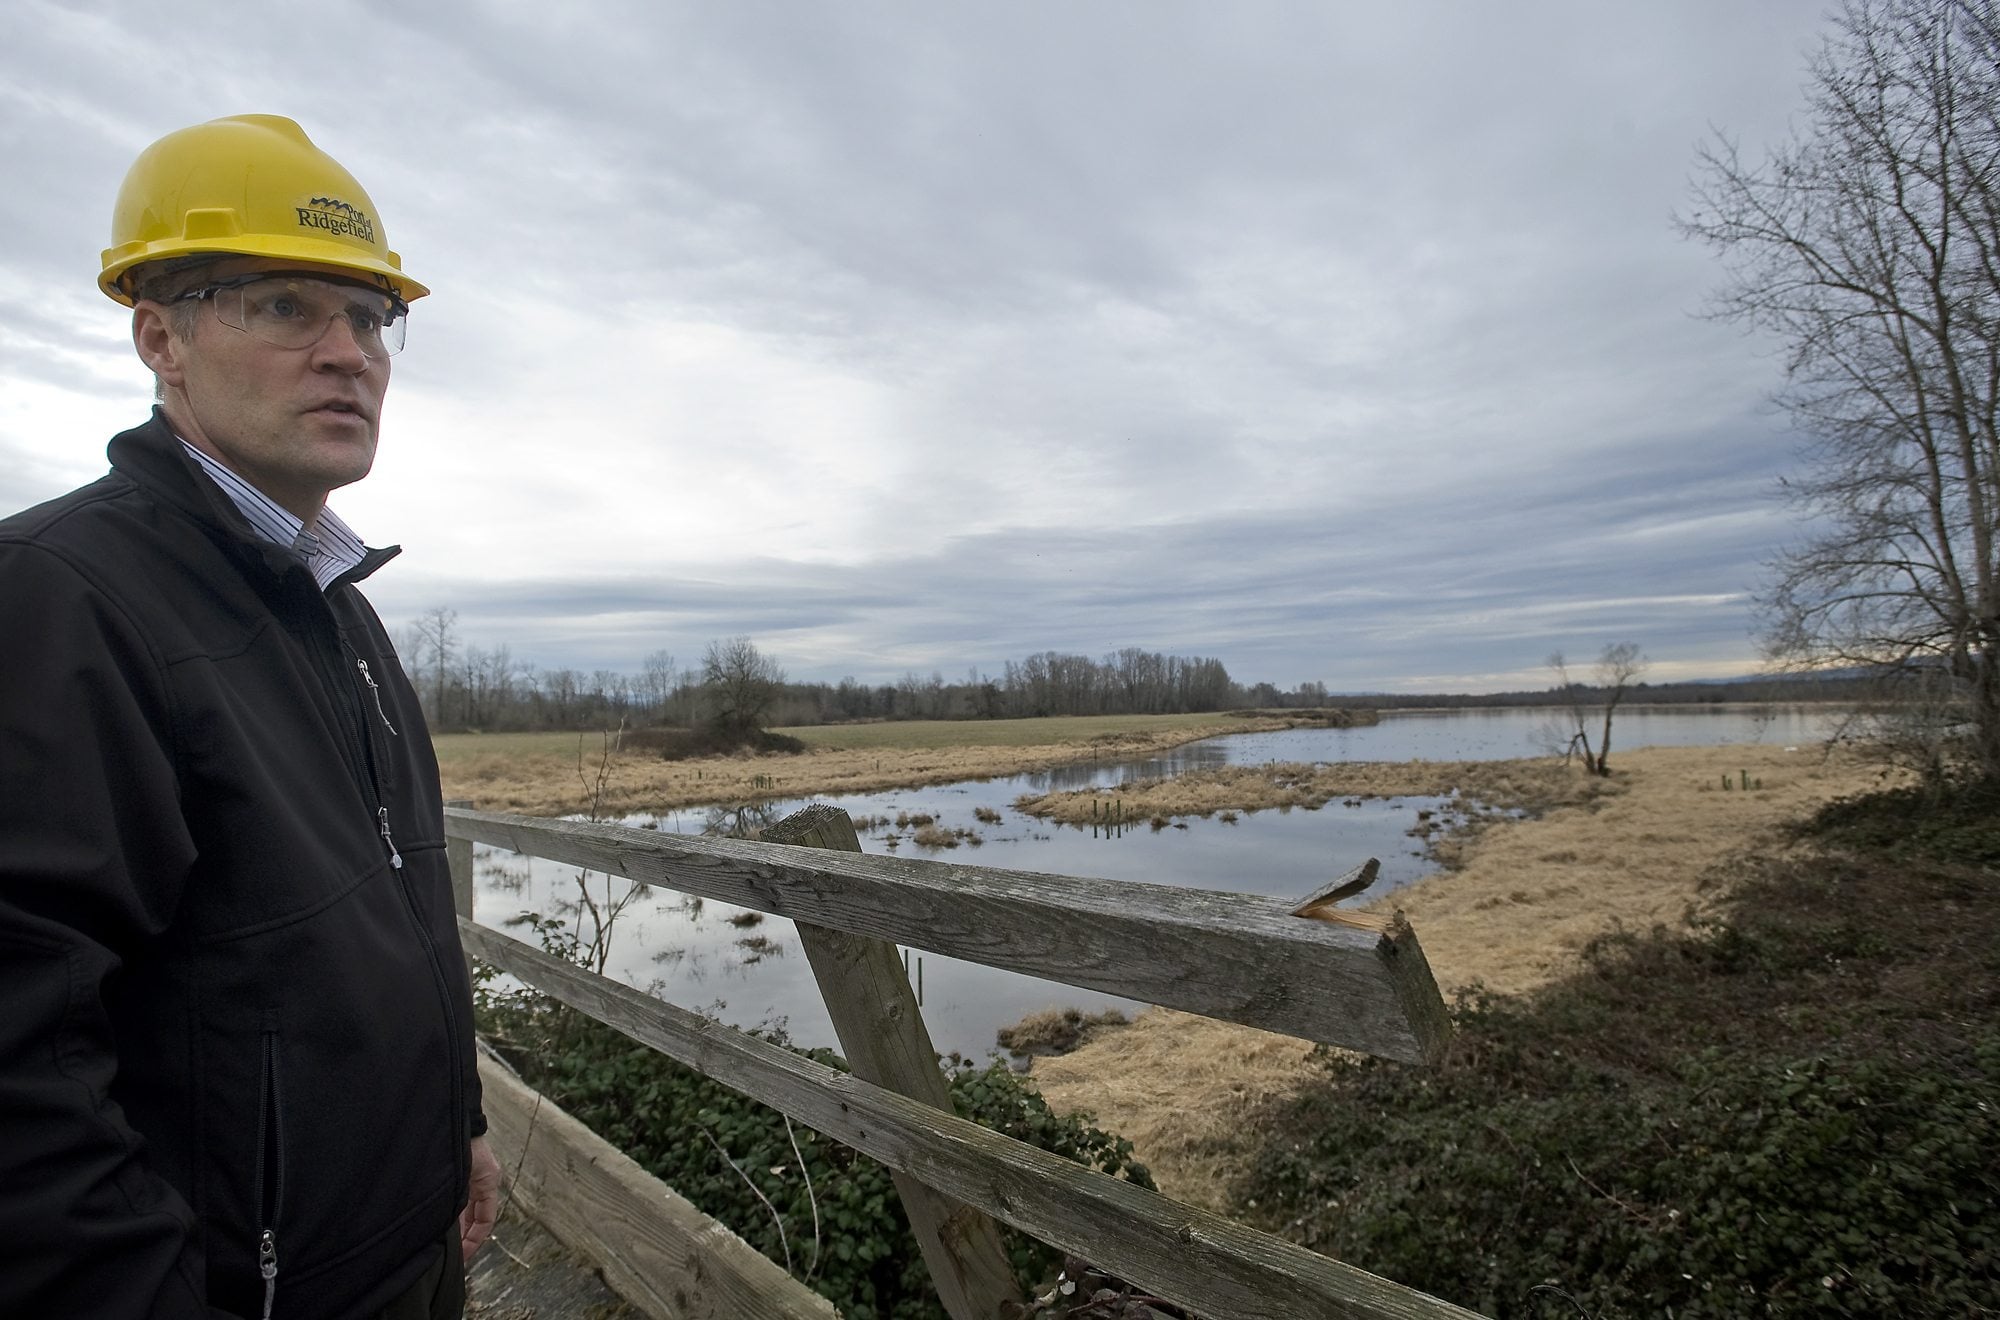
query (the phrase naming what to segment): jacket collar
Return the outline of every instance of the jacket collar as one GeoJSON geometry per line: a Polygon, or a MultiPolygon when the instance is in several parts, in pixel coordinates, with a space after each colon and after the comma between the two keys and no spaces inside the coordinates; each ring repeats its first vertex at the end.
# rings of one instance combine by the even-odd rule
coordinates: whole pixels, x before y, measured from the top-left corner
{"type": "MultiPolygon", "coordinates": [[[[150,494],[178,509],[239,555],[253,558],[281,577],[290,568],[304,568],[292,554],[259,536],[229,498],[186,455],[179,440],[157,406],[147,423],[113,437],[107,451],[112,467],[150,494]]],[[[360,563],[336,580],[337,584],[362,581],[400,552],[401,546],[367,549],[360,563]]]]}

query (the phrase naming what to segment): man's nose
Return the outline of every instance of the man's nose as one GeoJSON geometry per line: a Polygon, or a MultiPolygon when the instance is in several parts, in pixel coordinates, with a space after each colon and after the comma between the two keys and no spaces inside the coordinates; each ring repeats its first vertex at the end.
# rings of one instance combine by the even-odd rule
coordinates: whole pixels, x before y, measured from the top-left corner
{"type": "Polygon", "coordinates": [[[336,314],[330,317],[318,340],[313,344],[314,365],[357,373],[366,369],[371,360],[362,349],[359,339],[346,314],[336,314]]]}

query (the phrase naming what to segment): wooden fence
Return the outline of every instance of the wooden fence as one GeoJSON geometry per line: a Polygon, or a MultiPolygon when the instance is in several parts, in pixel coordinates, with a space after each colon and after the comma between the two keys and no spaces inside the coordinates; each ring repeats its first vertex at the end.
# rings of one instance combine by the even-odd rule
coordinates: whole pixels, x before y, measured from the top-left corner
{"type": "MultiPolygon", "coordinates": [[[[763,842],[666,834],[614,825],[447,809],[455,888],[466,951],[663,1053],[872,1157],[890,1169],[944,1306],[954,1320],[992,1320],[1018,1301],[994,1220],[1004,1222],[1211,1320],[1313,1320],[1318,1317],[1463,1318],[1473,1313],[1245,1226],[1080,1166],[957,1117],[896,946],[902,945],[1424,1066],[1437,1060],[1449,1035],[1445,1008],[1415,936],[1405,923],[1335,909],[1340,881],[1295,904],[1252,895],[863,855],[845,812],[813,805],[766,831],[763,842]],[[474,841],[792,919],[822,991],[851,1076],[600,976],[470,921],[474,841]]],[[[651,1240],[678,1235],[685,1276],[660,1289],[678,1315],[805,1315],[800,1297],[743,1303],[744,1281],[722,1279],[735,1255],[703,1252],[683,1207],[647,1229],[651,1240]]],[[[636,1203],[620,1214],[656,1215],[636,1203]]]]}

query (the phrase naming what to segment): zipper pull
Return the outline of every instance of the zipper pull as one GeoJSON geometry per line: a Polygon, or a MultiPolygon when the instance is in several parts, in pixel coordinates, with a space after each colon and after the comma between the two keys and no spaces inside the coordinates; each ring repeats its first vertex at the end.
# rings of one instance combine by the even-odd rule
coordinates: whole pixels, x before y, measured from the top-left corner
{"type": "Polygon", "coordinates": [[[385,806],[378,808],[378,820],[381,834],[390,853],[390,861],[393,868],[402,869],[403,861],[395,845],[391,834],[388,817],[388,810],[385,806]]]}
{"type": "Polygon", "coordinates": [[[271,1320],[275,1291],[275,1281],[277,1273],[277,1263],[274,1231],[266,1228],[261,1234],[258,1249],[259,1272],[264,1281],[263,1320],[271,1320]]]}
{"type": "Polygon", "coordinates": [[[395,727],[388,719],[382,702],[381,689],[373,678],[366,661],[357,656],[356,662],[361,676],[373,695],[379,717],[392,736],[399,736],[395,727]]]}

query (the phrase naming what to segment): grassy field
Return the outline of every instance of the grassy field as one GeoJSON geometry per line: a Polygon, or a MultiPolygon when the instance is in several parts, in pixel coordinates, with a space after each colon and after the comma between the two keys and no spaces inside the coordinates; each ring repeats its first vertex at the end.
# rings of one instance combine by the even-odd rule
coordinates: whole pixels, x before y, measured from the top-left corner
{"type": "Polygon", "coordinates": [[[1017,747],[1121,739],[1132,736],[1200,730],[1205,733],[1227,717],[1212,712],[1168,715],[1124,715],[967,721],[959,720],[902,721],[783,728],[774,731],[800,739],[810,747],[843,750],[907,749],[926,750],[953,747],[1017,747]]]}
{"type": "Polygon", "coordinates": [[[788,729],[808,746],[801,754],[738,754],[667,761],[651,751],[626,750],[606,762],[602,733],[445,734],[435,737],[446,799],[467,799],[481,809],[553,816],[587,811],[602,762],[605,786],[595,808],[607,814],[629,814],[683,807],[870,791],[1022,773],[1073,763],[1148,756],[1196,738],[1286,726],[1286,718],[1209,713],[1204,715],[1083,717],[990,721],[916,721],[788,729]]]}
{"type": "MultiPolygon", "coordinates": [[[[1193,730],[1208,732],[1230,717],[1209,713],[1163,715],[1128,715],[987,720],[892,721],[780,728],[776,732],[795,737],[816,750],[931,750],[955,747],[1021,747],[1092,741],[1193,730]]],[[[574,760],[581,739],[587,756],[601,751],[601,732],[539,731],[495,733],[445,733],[432,736],[441,766],[483,756],[563,757],[574,760]]]]}
{"type": "Polygon", "coordinates": [[[573,761],[577,755],[580,737],[585,750],[593,756],[601,750],[601,734],[570,731],[537,731],[527,732],[434,734],[432,740],[441,768],[455,766],[478,757],[566,758],[573,761]]]}

